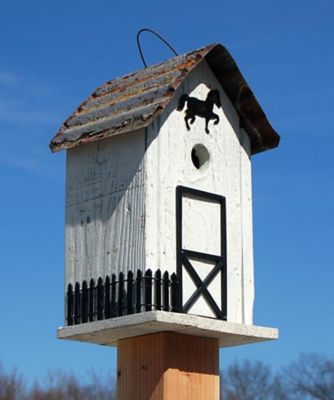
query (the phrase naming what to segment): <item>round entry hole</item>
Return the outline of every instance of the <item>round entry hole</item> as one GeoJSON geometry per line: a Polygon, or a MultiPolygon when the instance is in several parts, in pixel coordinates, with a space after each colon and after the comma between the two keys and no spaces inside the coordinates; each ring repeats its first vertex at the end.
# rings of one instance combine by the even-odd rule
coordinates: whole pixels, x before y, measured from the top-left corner
{"type": "Polygon", "coordinates": [[[202,169],[205,165],[207,165],[210,159],[209,151],[207,149],[204,145],[200,144],[196,144],[192,149],[191,156],[192,161],[194,166],[198,169],[202,169]]]}

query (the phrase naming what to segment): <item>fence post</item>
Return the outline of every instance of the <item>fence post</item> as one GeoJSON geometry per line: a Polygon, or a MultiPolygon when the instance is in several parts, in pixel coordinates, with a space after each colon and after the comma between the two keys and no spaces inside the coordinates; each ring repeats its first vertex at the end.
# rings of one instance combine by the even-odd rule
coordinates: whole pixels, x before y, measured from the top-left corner
{"type": "Polygon", "coordinates": [[[165,311],[169,311],[169,287],[170,283],[169,279],[169,275],[168,271],[165,271],[163,275],[162,284],[163,282],[163,310],[165,311]]]}
{"type": "Polygon", "coordinates": [[[142,272],[141,270],[137,270],[136,285],[136,313],[140,313],[141,311],[141,307],[142,289],[142,272]]]}
{"type": "Polygon", "coordinates": [[[178,279],[176,274],[174,272],[171,276],[171,311],[174,312],[179,312],[179,307],[178,284],[178,279]]]}
{"type": "Polygon", "coordinates": [[[127,314],[133,314],[134,310],[133,291],[133,273],[132,271],[128,271],[127,278],[127,314]]]}
{"type": "Polygon", "coordinates": [[[111,317],[115,317],[117,316],[116,301],[116,275],[114,274],[112,274],[111,289],[111,317]]]}
{"type": "Polygon", "coordinates": [[[105,281],[105,285],[104,289],[105,293],[104,300],[104,308],[105,318],[108,319],[111,317],[110,300],[110,278],[107,274],[105,281]]]}
{"type": "Polygon", "coordinates": [[[91,279],[90,281],[89,294],[89,320],[90,322],[94,321],[95,317],[95,306],[96,302],[95,295],[95,283],[94,279],[91,279]]]}
{"type": "Polygon", "coordinates": [[[81,311],[81,315],[82,323],[86,323],[88,320],[88,289],[86,280],[84,280],[82,284],[82,292],[81,311]]]}
{"type": "Polygon", "coordinates": [[[73,288],[72,284],[70,284],[68,285],[67,296],[67,325],[71,326],[72,324],[73,326],[73,311],[74,313],[73,306],[74,299],[73,296],[73,288]]]}
{"type": "Polygon", "coordinates": [[[100,276],[98,279],[97,288],[97,320],[102,320],[104,315],[103,310],[104,291],[103,288],[103,280],[100,276]]]}
{"type": "Polygon", "coordinates": [[[151,311],[152,309],[152,272],[149,268],[145,273],[145,310],[147,311],[151,311]]]}
{"type": "Polygon", "coordinates": [[[161,310],[162,306],[161,308],[161,272],[159,268],[155,273],[154,286],[154,294],[155,300],[154,298],[155,309],[157,310],[161,310]]]}
{"type": "Polygon", "coordinates": [[[74,324],[79,324],[80,322],[80,286],[79,282],[76,282],[75,286],[74,299],[74,324]]]}
{"type": "Polygon", "coordinates": [[[124,295],[124,275],[121,271],[119,274],[119,279],[118,286],[119,284],[118,291],[118,316],[122,316],[123,314],[124,295]]]}

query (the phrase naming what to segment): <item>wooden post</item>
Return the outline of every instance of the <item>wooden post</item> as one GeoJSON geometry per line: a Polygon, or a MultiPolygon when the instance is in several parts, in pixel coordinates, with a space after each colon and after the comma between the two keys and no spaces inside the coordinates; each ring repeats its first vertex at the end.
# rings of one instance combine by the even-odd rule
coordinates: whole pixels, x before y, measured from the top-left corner
{"type": "Polygon", "coordinates": [[[179,399],[186,400],[219,400],[219,348],[217,339],[199,337],[169,332],[164,332],[119,340],[118,346],[117,395],[117,400],[175,400],[179,399]]]}

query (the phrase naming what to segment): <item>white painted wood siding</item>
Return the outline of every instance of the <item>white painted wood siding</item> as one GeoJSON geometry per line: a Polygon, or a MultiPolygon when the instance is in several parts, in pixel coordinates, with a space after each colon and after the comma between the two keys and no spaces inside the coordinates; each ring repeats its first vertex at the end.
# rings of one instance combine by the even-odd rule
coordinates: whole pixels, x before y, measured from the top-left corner
{"type": "Polygon", "coordinates": [[[241,177],[240,175],[241,192],[242,214],[242,268],[241,272],[242,276],[243,306],[243,323],[250,326],[253,322],[254,285],[254,267],[253,244],[253,228],[252,193],[251,159],[250,156],[251,152],[249,135],[242,129],[240,129],[240,141],[241,145],[240,152],[241,177]]]}
{"type": "Polygon", "coordinates": [[[145,174],[143,161],[145,152],[145,130],[116,137],[82,146],[67,152],[66,212],[66,230],[65,234],[66,246],[66,284],[105,276],[112,273],[126,272],[130,269],[143,269],[145,264],[144,253],[144,198],[145,174]]]}
{"type": "MultiPolygon", "coordinates": [[[[147,130],[148,147],[146,155],[147,165],[147,180],[146,207],[147,211],[145,227],[146,246],[145,251],[146,262],[150,267],[159,266],[174,273],[176,264],[176,245],[175,190],[177,186],[181,185],[222,195],[226,198],[227,220],[228,307],[228,321],[251,324],[253,304],[253,267],[252,240],[250,154],[249,141],[245,132],[240,130],[239,118],[234,108],[208,66],[204,61],[186,80],[167,109],[147,130]],[[210,135],[205,133],[205,120],[197,117],[190,131],[185,130],[184,111],[180,112],[176,111],[178,100],[183,92],[200,99],[205,99],[209,89],[220,89],[222,109],[215,108],[214,112],[220,116],[220,123],[214,126],[212,120],[209,124],[210,135]],[[198,171],[194,166],[191,159],[191,151],[194,145],[201,143],[210,151],[210,163],[198,171]]],[[[205,234],[197,232],[203,228],[203,224],[199,224],[196,230],[193,223],[184,227],[184,234],[189,242],[195,243],[201,236],[201,251],[209,251],[216,240],[217,230],[212,226],[205,234]]],[[[211,312],[202,298],[191,311],[197,314],[211,316],[211,312]]],[[[185,289],[185,297],[194,289],[192,281],[186,278],[185,289]]],[[[214,216],[209,209],[204,207],[199,219],[206,213],[209,219],[214,216]]],[[[217,283],[215,287],[217,302],[220,297],[220,287],[217,283]]],[[[198,270],[206,267],[197,265],[198,270]]]]}

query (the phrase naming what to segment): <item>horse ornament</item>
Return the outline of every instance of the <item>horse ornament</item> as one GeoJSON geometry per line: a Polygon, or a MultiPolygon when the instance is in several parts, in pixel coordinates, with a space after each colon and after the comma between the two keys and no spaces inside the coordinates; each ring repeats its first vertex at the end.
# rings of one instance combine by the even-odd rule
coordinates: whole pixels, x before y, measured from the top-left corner
{"type": "Polygon", "coordinates": [[[190,119],[190,124],[194,123],[197,116],[205,119],[206,123],[205,128],[206,133],[209,134],[208,124],[210,120],[214,120],[214,124],[217,125],[220,120],[219,116],[213,112],[213,107],[215,103],[218,108],[222,107],[221,106],[219,91],[215,89],[208,92],[205,102],[194,97],[190,97],[186,94],[184,94],[180,97],[179,102],[177,110],[181,112],[184,107],[187,101],[187,108],[185,112],[185,117],[184,117],[186,125],[188,131],[190,130],[190,126],[188,122],[190,119]]]}

